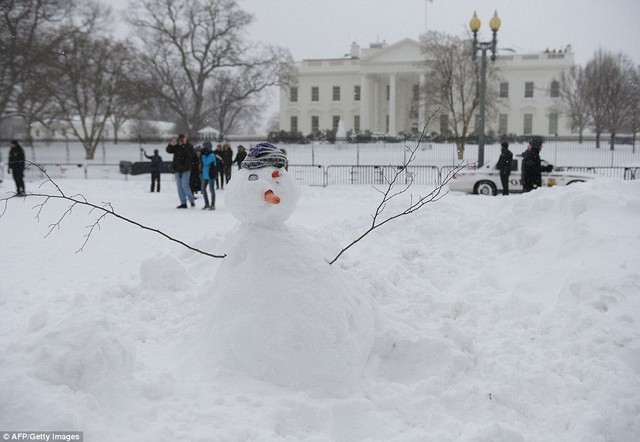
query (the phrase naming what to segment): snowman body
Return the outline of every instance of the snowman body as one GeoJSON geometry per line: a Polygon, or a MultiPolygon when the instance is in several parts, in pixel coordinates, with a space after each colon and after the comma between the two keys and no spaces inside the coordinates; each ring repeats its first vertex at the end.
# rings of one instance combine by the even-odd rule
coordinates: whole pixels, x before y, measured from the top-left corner
{"type": "Polygon", "coordinates": [[[340,270],[329,266],[319,252],[318,244],[302,232],[287,227],[283,224],[293,211],[298,199],[298,188],[285,170],[273,167],[265,167],[257,170],[243,169],[234,174],[225,191],[225,206],[243,223],[227,245],[227,254],[216,275],[216,288],[213,298],[210,330],[215,356],[226,366],[243,371],[256,378],[297,390],[320,389],[333,393],[344,391],[361,376],[374,339],[373,303],[343,276],[340,270]]]}

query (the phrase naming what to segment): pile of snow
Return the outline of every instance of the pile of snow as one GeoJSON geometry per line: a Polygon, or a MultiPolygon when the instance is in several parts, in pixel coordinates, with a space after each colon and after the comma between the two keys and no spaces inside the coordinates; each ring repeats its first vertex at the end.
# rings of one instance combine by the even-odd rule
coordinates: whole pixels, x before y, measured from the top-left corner
{"type": "Polygon", "coordinates": [[[210,346],[219,361],[231,368],[241,370],[257,378],[293,389],[316,389],[341,395],[361,376],[374,339],[372,303],[367,294],[360,291],[335,268],[329,266],[320,252],[322,248],[305,233],[287,227],[283,224],[295,210],[300,191],[285,169],[265,167],[253,170],[242,169],[236,173],[225,191],[225,205],[242,224],[229,241],[221,247],[227,256],[219,268],[215,277],[216,289],[206,310],[212,313],[206,324],[210,331],[210,346]],[[267,192],[277,199],[270,203],[264,198],[267,192]]]}
{"type": "MultiPolygon", "coordinates": [[[[561,188],[540,189],[528,194],[486,198],[454,193],[410,216],[402,217],[369,235],[330,267],[325,262],[367,228],[380,195],[368,186],[305,188],[287,224],[278,227],[238,225],[219,193],[215,211],[176,210],[176,189],[166,184],[161,194],[149,194],[146,182],[69,180],[59,183],[68,194],[81,193],[92,201],[109,201],[120,213],[209,252],[230,253],[221,261],[191,252],[154,234],[114,219],[104,219],[81,253],[76,253],[95,214],[77,207],[47,239],[43,238],[68,206],[51,199],[35,221],[34,198],[12,200],[0,221],[0,306],[3,316],[0,331],[0,429],[83,430],[87,441],[179,440],[488,441],[640,441],[640,233],[640,183],[602,180],[561,188]],[[336,358],[327,357],[329,339],[335,339],[336,358]],[[244,335],[262,328],[273,333],[267,336],[244,335]],[[374,325],[369,326],[367,299],[371,300],[374,325]],[[327,293],[315,281],[330,281],[327,293]],[[238,340],[228,346],[220,333],[238,340]],[[315,359],[314,348],[326,357],[315,359]],[[268,365],[277,372],[261,372],[268,365]]],[[[410,196],[403,197],[385,210],[402,209],[410,196]]],[[[0,192],[12,190],[12,183],[3,182],[0,192]]],[[[424,194],[430,189],[416,188],[412,192],[424,194]]],[[[38,184],[27,183],[27,192],[38,184]]]]}

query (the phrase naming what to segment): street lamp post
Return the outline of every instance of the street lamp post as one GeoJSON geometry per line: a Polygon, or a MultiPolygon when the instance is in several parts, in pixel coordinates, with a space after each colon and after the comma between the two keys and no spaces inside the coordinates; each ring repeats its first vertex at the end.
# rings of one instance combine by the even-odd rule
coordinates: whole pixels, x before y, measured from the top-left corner
{"type": "Polygon", "coordinates": [[[482,53],[481,62],[480,103],[478,154],[478,167],[481,167],[484,163],[485,127],[485,106],[486,86],[487,50],[491,50],[491,60],[495,62],[496,56],[497,34],[500,27],[501,23],[496,11],[490,21],[490,27],[494,36],[490,42],[478,42],[477,34],[481,26],[481,22],[474,10],[474,14],[469,24],[473,34],[472,51],[472,60],[477,61],[477,53],[480,49],[482,53]]]}

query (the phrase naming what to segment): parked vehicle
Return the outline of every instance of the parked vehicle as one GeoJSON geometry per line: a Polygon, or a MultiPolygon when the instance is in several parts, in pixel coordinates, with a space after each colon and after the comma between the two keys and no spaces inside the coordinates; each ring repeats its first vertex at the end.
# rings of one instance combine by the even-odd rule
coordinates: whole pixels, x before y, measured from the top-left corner
{"type": "MultiPolygon", "coordinates": [[[[449,183],[449,190],[485,195],[496,195],[503,190],[500,178],[499,171],[496,167],[497,163],[497,159],[488,161],[482,167],[469,169],[457,173],[449,183]]],[[[554,167],[551,172],[542,172],[542,187],[563,186],[579,182],[587,181],[596,178],[595,174],[572,172],[565,171],[561,168],[554,167]]],[[[522,157],[514,157],[512,164],[512,171],[510,176],[509,193],[522,193],[521,171],[522,157]]],[[[542,165],[546,166],[550,164],[542,159],[542,165]]]]}

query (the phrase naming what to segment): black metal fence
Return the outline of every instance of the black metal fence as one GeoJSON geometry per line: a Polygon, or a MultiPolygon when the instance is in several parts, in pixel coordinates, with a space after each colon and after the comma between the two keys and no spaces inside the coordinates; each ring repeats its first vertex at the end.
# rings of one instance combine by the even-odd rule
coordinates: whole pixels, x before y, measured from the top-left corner
{"type": "MultiPolygon", "coordinates": [[[[458,166],[430,166],[410,165],[406,167],[387,165],[331,165],[326,167],[317,165],[289,165],[288,172],[298,184],[312,186],[355,185],[361,184],[384,185],[395,178],[397,184],[411,184],[427,186],[434,185],[440,182],[458,166]]],[[[93,164],[45,163],[40,165],[52,179],[95,179],[139,181],[146,181],[150,179],[148,174],[133,175],[123,173],[119,164],[93,164]]],[[[633,180],[640,179],[640,167],[587,167],[565,166],[562,168],[568,171],[592,173],[597,175],[624,180],[633,180]]],[[[33,165],[29,165],[25,171],[25,178],[29,181],[41,181],[46,179],[45,173],[33,165]]],[[[173,181],[174,174],[164,174],[173,181]]]]}

